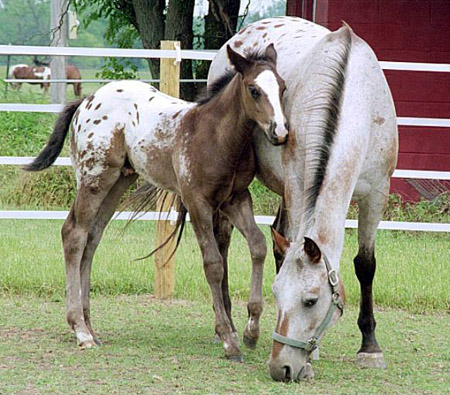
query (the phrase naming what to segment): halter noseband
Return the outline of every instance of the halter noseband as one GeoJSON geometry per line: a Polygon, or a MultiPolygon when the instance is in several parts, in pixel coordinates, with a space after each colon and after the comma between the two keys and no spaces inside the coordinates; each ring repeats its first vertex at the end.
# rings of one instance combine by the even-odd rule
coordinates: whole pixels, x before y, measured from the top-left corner
{"type": "Polygon", "coordinates": [[[325,255],[323,255],[324,260],[328,275],[328,281],[332,290],[332,299],[328,310],[323,320],[311,338],[306,341],[292,339],[281,335],[273,331],[273,339],[279,343],[291,346],[291,347],[303,349],[307,352],[311,352],[317,348],[319,340],[321,336],[330,322],[333,314],[336,308],[339,308],[343,314],[344,308],[344,304],[339,294],[338,281],[338,276],[335,270],[331,267],[330,263],[325,255]]]}

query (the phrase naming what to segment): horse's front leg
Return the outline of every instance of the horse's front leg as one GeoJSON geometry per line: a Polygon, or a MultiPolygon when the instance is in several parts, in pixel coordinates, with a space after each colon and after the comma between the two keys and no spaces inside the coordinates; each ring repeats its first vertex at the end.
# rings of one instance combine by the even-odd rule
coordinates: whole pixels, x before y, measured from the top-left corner
{"type": "Polygon", "coordinates": [[[355,272],[360,283],[361,295],[360,311],[358,321],[358,325],[362,334],[362,343],[357,355],[357,364],[362,367],[381,368],[385,368],[386,365],[383,354],[377,342],[375,335],[376,322],[374,317],[373,304],[372,285],[376,267],[375,252],[375,236],[377,228],[383,212],[388,193],[389,184],[388,182],[385,191],[380,189],[358,202],[359,209],[358,234],[359,251],[354,260],[355,272]]]}
{"type": "Polygon", "coordinates": [[[211,207],[208,203],[203,201],[196,196],[195,198],[183,198],[183,202],[188,210],[190,215],[190,219],[194,229],[202,254],[205,274],[212,293],[215,316],[215,332],[222,339],[225,354],[228,359],[239,361],[243,360],[237,340],[233,334],[233,330],[225,308],[222,290],[222,284],[224,276],[223,258],[220,252],[214,235],[213,222],[213,211],[211,207]]]}
{"type": "Polygon", "coordinates": [[[259,322],[263,309],[262,287],[264,262],[267,252],[267,248],[265,238],[255,222],[252,207],[252,201],[249,191],[246,190],[234,196],[220,208],[229,218],[232,223],[242,234],[246,238],[250,251],[252,262],[251,287],[250,295],[248,303],[248,321],[243,336],[244,344],[251,349],[255,349],[260,332],[259,322]]]}

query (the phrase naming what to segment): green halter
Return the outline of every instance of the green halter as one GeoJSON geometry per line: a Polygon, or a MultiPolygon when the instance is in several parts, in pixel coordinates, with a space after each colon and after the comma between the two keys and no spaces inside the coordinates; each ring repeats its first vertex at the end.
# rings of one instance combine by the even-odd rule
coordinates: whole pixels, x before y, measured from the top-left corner
{"type": "Polygon", "coordinates": [[[339,308],[343,314],[344,308],[344,304],[339,293],[338,281],[338,276],[335,270],[331,266],[326,256],[324,254],[323,256],[328,275],[328,280],[332,290],[332,298],[330,306],[322,322],[316,330],[313,336],[307,341],[296,340],[281,335],[273,331],[273,339],[279,343],[291,346],[292,347],[303,349],[307,352],[311,352],[318,347],[318,343],[320,338],[330,322],[333,314],[336,308],[339,308]]]}

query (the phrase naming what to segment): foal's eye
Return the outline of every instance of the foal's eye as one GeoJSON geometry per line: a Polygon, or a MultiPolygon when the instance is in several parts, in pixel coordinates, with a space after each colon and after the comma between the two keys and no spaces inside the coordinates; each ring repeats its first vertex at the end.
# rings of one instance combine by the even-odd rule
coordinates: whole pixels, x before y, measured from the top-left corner
{"type": "Polygon", "coordinates": [[[260,94],[258,90],[253,86],[251,86],[248,88],[251,95],[253,99],[257,100],[260,96],[260,94]]]}

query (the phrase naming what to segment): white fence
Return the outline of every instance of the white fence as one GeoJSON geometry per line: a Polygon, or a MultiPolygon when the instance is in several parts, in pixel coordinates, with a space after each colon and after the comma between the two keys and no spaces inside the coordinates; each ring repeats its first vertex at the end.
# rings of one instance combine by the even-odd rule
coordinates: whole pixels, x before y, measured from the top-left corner
{"type": "MultiPolygon", "coordinates": [[[[0,45],[0,55],[33,55],[66,56],[111,57],[146,58],[173,58],[179,61],[183,59],[212,60],[217,51],[207,51],[181,50],[177,48],[173,50],[121,49],[105,48],[52,47],[41,47],[0,45]]],[[[450,224],[398,222],[392,221],[381,221],[379,229],[422,231],[450,232],[450,224]]],[[[401,62],[380,62],[381,67],[386,70],[420,71],[433,72],[450,72],[450,64],[411,63],[401,62]]],[[[65,219],[68,212],[64,211],[0,211],[0,219],[65,219]]],[[[61,111],[63,104],[34,104],[0,103],[0,111],[36,112],[57,113],[61,111]]],[[[414,126],[450,128],[450,119],[398,117],[398,125],[403,126],[414,126]]],[[[395,170],[393,177],[408,178],[450,180],[450,172],[406,170],[395,170]]],[[[0,157],[0,165],[23,165],[30,162],[33,158],[29,157],[0,157]]],[[[255,216],[257,223],[262,224],[273,224],[274,217],[266,216],[255,216]]],[[[159,213],[148,213],[141,216],[140,220],[157,220],[161,218],[159,213]]],[[[54,165],[67,166],[71,164],[70,158],[58,158],[54,165]]],[[[346,220],[346,228],[357,228],[357,220],[346,220]]],[[[117,213],[115,219],[129,219],[129,213],[117,213]]],[[[174,213],[162,216],[163,219],[173,220],[174,213]]],[[[91,82],[108,82],[101,80],[92,80],[91,82]]],[[[52,82],[66,82],[62,80],[52,82]]]]}

